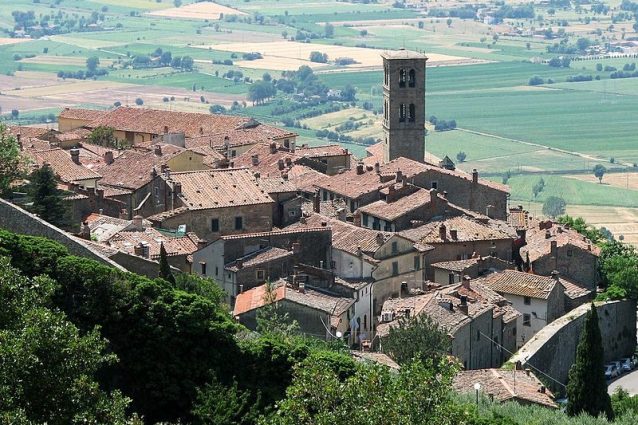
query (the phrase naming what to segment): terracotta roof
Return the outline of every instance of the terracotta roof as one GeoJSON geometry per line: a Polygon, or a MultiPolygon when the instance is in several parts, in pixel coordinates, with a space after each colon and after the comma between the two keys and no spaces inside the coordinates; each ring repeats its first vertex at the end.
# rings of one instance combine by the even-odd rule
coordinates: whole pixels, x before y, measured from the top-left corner
{"type": "Polygon", "coordinates": [[[60,118],[89,121],[93,121],[101,118],[110,112],[106,110],[78,109],[72,108],[66,108],[60,112],[59,117],[60,118]]]}
{"type": "Polygon", "coordinates": [[[243,268],[249,268],[264,264],[287,257],[290,257],[294,254],[290,251],[275,247],[268,247],[249,254],[225,265],[225,270],[236,272],[243,268]]]}
{"type": "Polygon", "coordinates": [[[295,164],[288,170],[288,179],[296,186],[298,190],[308,193],[314,193],[316,190],[316,185],[321,181],[329,178],[329,176],[307,166],[295,164]]]}
{"type": "Polygon", "coordinates": [[[181,192],[179,196],[183,206],[191,210],[221,208],[246,205],[267,204],[275,202],[255,178],[250,170],[242,169],[225,169],[223,170],[209,170],[172,173],[170,179],[177,183],[181,183],[181,192]]]}
{"type": "Polygon", "coordinates": [[[45,128],[39,127],[17,126],[7,126],[8,134],[15,136],[20,135],[21,140],[23,143],[25,139],[36,139],[50,132],[52,130],[45,128]]]}
{"type": "MultiPolygon", "coordinates": [[[[108,216],[96,213],[92,213],[83,219],[89,227],[91,236],[96,238],[99,243],[107,240],[114,236],[116,233],[133,227],[133,221],[108,216]]],[[[151,223],[147,220],[143,220],[142,222],[144,226],[150,227],[151,223]]]]}
{"type": "Polygon", "coordinates": [[[142,243],[148,246],[150,259],[159,259],[161,242],[163,243],[168,256],[189,255],[198,249],[197,243],[198,239],[196,235],[189,233],[185,236],[176,238],[168,237],[151,227],[148,227],[141,231],[135,230],[127,230],[118,232],[112,237],[106,241],[106,244],[111,247],[134,255],[134,247],[139,244],[142,243]]]}
{"type": "Polygon", "coordinates": [[[176,146],[166,144],[161,146],[161,155],[156,154],[155,151],[145,152],[141,152],[130,150],[125,151],[116,158],[112,164],[108,165],[105,164],[96,169],[102,174],[103,178],[101,184],[134,190],[138,189],[152,181],[153,177],[152,174],[154,167],[159,174],[161,165],[165,164],[171,159],[187,150],[176,146]]]}
{"type": "Polygon", "coordinates": [[[220,149],[227,147],[231,148],[236,147],[270,142],[274,140],[278,140],[297,137],[297,134],[275,127],[259,123],[255,126],[246,128],[233,128],[212,134],[191,136],[186,142],[187,147],[194,146],[203,146],[203,145],[220,149]]]}
{"type": "Polygon", "coordinates": [[[65,150],[57,148],[47,150],[31,152],[31,155],[38,165],[49,164],[56,175],[60,180],[66,183],[74,183],[81,182],[85,180],[99,179],[103,177],[96,172],[88,168],[76,163],[71,159],[71,155],[65,150]]]}
{"type": "Polygon", "coordinates": [[[338,144],[330,144],[328,145],[324,145],[312,146],[302,145],[301,147],[297,147],[296,154],[300,156],[307,156],[313,158],[328,157],[349,155],[348,149],[344,148],[338,144]]]}
{"type": "Polygon", "coordinates": [[[258,178],[257,181],[260,187],[268,193],[270,194],[279,193],[289,193],[291,192],[296,193],[297,191],[296,185],[291,181],[280,178],[258,178]]]}
{"type": "Polygon", "coordinates": [[[21,139],[22,145],[22,150],[26,152],[35,151],[42,151],[52,149],[52,147],[49,141],[47,141],[35,138],[29,138],[25,139],[21,139]]]}
{"type": "Polygon", "coordinates": [[[393,202],[389,202],[382,200],[377,201],[358,209],[360,212],[386,220],[393,221],[410,212],[416,209],[431,203],[432,199],[429,191],[424,189],[420,189],[409,195],[401,197],[393,202]]]}
{"type": "Polygon", "coordinates": [[[507,222],[512,226],[517,229],[527,229],[528,225],[529,213],[521,207],[520,208],[510,208],[507,218],[507,222]]]}
{"type": "Polygon", "coordinates": [[[548,299],[557,282],[554,278],[541,276],[513,270],[506,270],[491,274],[479,279],[480,283],[484,284],[496,292],[540,299],[548,299]]]}
{"type": "Polygon", "coordinates": [[[117,188],[106,186],[102,186],[101,184],[100,189],[104,189],[104,193],[103,193],[105,198],[114,197],[118,196],[129,195],[133,193],[131,190],[117,188]]]}
{"type": "Polygon", "coordinates": [[[229,132],[242,129],[255,129],[260,132],[271,132],[276,135],[284,131],[262,124],[250,118],[235,116],[158,110],[143,108],[120,107],[104,113],[87,112],[96,114],[86,126],[93,128],[100,126],[107,126],[122,131],[128,131],[158,135],[164,134],[167,129],[169,133],[184,133],[186,137],[192,138],[229,132]]]}
{"type": "Polygon", "coordinates": [[[189,147],[188,149],[203,156],[203,164],[212,168],[217,168],[221,161],[225,160],[225,156],[220,153],[215,149],[208,146],[198,146],[196,147],[189,147]]]}
{"type": "Polygon", "coordinates": [[[399,370],[400,366],[388,356],[385,354],[377,352],[373,352],[357,351],[352,350],[350,353],[355,360],[367,362],[371,362],[386,366],[394,370],[399,370]]]}
{"type": "Polygon", "coordinates": [[[462,272],[478,263],[478,258],[471,258],[469,259],[463,260],[447,261],[439,262],[431,264],[431,267],[451,271],[462,272]]]}
{"type": "Polygon", "coordinates": [[[541,392],[542,383],[536,377],[533,373],[525,371],[520,371],[501,369],[478,369],[472,370],[460,371],[454,379],[453,386],[457,392],[475,394],[474,384],[479,383],[483,394],[491,394],[498,402],[513,401],[521,401],[527,403],[532,403],[551,408],[558,408],[558,405],[554,402],[552,393],[546,388],[544,393],[541,392]]]}
{"type": "Polygon", "coordinates": [[[512,239],[512,236],[498,229],[493,228],[476,220],[463,216],[434,220],[424,225],[400,232],[401,235],[413,241],[428,244],[452,243],[476,241],[503,240],[512,239]],[[445,239],[440,238],[440,226],[445,224],[445,239]],[[452,230],[456,230],[456,238],[452,238],[452,230]]]}
{"type": "Polygon", "coordinates": [[[91,130],[83,128],[79,128],[71,131],[58,134],[54,137],[59,141],[80,140],[88,138],[91,133],[91,130]]]}
{"type": "MultiPolygon", "coordinates": [[[[303,293],[287,285],[286,281],[282,279],[275,283],[275,302],[285,300],[317,310],[322,311],[332,316],[337,318],[347,311],[354,303],[355,299],[331,295],[306,288],[303,293]]],[[[265,297],[266,293],[266,285],[262,285],[243,292],[237,296],[233,315],[238,316],[250,311],[267,305],[265,297]]]]}
{"type": "Polygon", "coordinates": [[[246,239],[279,235],[302,233],[325,232],[332,232],[331,228],[326,226],[310,227],[301,227],[291,228],[290,226],[284,229],[279,229],[270,231],[240,234],[232,235],[224,235],[219,238],[225,240],[238,239],[246,239]]]}
{"type": "MultiPolygon", "coordinates": [[[[321,227],[323,222],[332,229],[332,247],[357,256],[359,248],[365,254],[371,257],[395,233],[387,232],[382,232],[360,227],[332,218],[317,214],[313,214],[305,218],[305,223],[299,222],[288,227],[288,228],[311,227],[321,227]]],[[[367,259],[372,260],[372,258],[367,259]]]]}
{"type": "Polygon", "coordinates": [[[367,156],[364,160],[365,165],[374,165],[375,162],[383,163],[384,153],[383,143],[379,142],[366,148],[366,152],[367,156]]]}
{"type": "Polygon", "coordinates": [[[441,293],[459,298],[462,296],[466,296],[469,303],[485,303],[490,304],[494,307],[493,314],[494,318],[503,315],[503,319],[507,324],[521,315],[517,310],[512,307],[510,302],[504,297],[489,287],[476,280],[469,282],[469,287],[462,283],[457,284],[443,289],[441,293]]]}
{"type": "Polygon", "coordinates": [[[548,229],[542,229],[537,225],[527,230],[526,235],[526,240],[527,244],[521,248],[520,253],[524,260],[529,254],[529,259],[532,263],[540,258],[551,255],[551,242],[555,241],[558,247],[569,245],[581,250],[590,252],[594,256],[600,256],[600,248],[594,244],[585,237],[574,230],[552,222],[552,227],[548,229]],[[549,238],[546,237],[548,232],[549,238]]]}
{"type": "Polygon", "coordinates": [[[559,281],[563,287],[565,295],[572,299],[575,299],[590,295],[592,292],[590,289],[582,287],[576,283],[566,279],[562,277],[559,277],[559,281]]]}

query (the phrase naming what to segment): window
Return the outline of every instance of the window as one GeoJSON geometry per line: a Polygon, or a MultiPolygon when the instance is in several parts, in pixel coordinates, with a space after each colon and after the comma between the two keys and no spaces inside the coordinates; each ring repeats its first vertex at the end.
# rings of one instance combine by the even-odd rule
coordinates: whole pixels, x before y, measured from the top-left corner
{"type": "Polygon", "coordinates": [[[531,316],[528,314],[523,314],[523,326],[531,327],[531,316]]]}
{"type": "Polygon", "coordinates": [[[215,218],[211,220],[211,231],[214,232],[219,232],[219,219],[215,218]]]}
{"type": "Polygon", "coordinates": [[[374,217],[373,219],[373,223],[372,228],[375,230],[380,230],[380,222],[378,218],[374,217]]]}
{"type": "Polygon", "coordinates": [[[414,256],[414,269],[416,270],[420,270],[421,266],[420,265],[420,257],[418,256],[414,256]]]}
{"type": "Polygon", "coordinates": [[[235,217],[235,230],[242,230],[243,228],[243,217],[235,217]]]}
{"type": "Polygon", "coordinates": [[[411,122],[415,122],[415,106],[414,104],[410,104],[409,106],[408,113],[408,121],[411,122]]]}
{"type": "Polygon", "coordinates": [[[408,78],[408,83],[409,87],[415,87],[416,83],[416,73],[414,69],[412,69],[409,71],[408,78]]]}
{"type": "Polygon", "coordinates": [[[573,255],[573,251],[570,249],[568,249],[567,252],[567,256],[571,257],[573,255]]]}
{"type": "Polygon", "coordinates": [[[231,157],[233,157],[233,158],[237,156],[237,151],[235,150],[231,150],[231,157]]]}
{"type": "Polygon", "coordinates": [[[215,275],[218,276],[219,274],[219,269],[216,265],[215,270],[215,275]]]}
{"type": "Polygon", "coordinates": [[[392,227],[391,223],[386,222],[384,227],[384,231],[390,232],[392,231],[392,227]]]}
{"type": "Polygon", "coordinates": [[[403,88],[406,87],[407,73],[408,72],[404,69],[400,69],[399,72],[399,87],[403,88]]]}
{"type": "Polygon", "coordinates": [[[289,212],[289,216],[291,217],[295,217],[296,215],[296,211],[294,210],[290,210],[289,212]]]}
{"type": "Polygon", "coordinates": [[[328,196],[327,192],[323,191],[322,194],[322,199],[323,201],[327,201],[328,200],[328,196]]]}
{"type": "Polygon", "coordinates": [[[384,67],[384,82],[387,87],[389,80],[389,72],[387,67],[384,67]]]}
{"type": "Polygon", "coordinates": [[[396,261],[392,263],[392,274],[393,276],[397,276],[399,273],[399,265],[397,261],[396,261]]]}
{"type": "Polygon", "coordinates": [[[436,181],[432,181],[431,184],[431,188],[434,189],[438,189],[438,182],[436,181]]]}
{"type": "Polygon", "coordinates": [[[527,296],[525,296],[524,299],[524,304],[526,305],[530,305],[531,303],[531,298],[527,296]]]}
{"type": "Polygon", "coordinates": [[[391,247],[393,255],[398,253],[398,245],[396,241],[394,242],[392,242],[391,247]]]}
{"type": "Polygon", "coordinates": [[[265,271],[261,269],[257,269],[259,270],[256,270],[256,277],[257,281],[261,281],[265,280],[265,271]]]}
{"type": "Polygon", "coordinates": [[[362,214],[362,222],[363,226],[367,227],[368,226],[369,218],[367,214],[362,214]]]}
{"type": "Polygon", "coordinates": [[[206,262],[201,262],[200,264],[201,270],[201,274],[205,276],[207,273],[206,262]]]}
{"type": "Polygon", "coordinates": [[[478,342],[480,339],[480,330],[477,330],[476,339],[478,342]]]}
{"type": "Polygon", "coordinates": [[[389,106],[388,108],[388,103],[387,100],[384,104],[384,118],[387,122],[388,118],[388,114],[389,106]]]}
{"type": "Polygon", "coordinates": [[[404,104],[400,104],[399,107],[399,122],[405,122],[406,120],[406,105],[404,104]]]}
{"type": "Polygon", "coordinates": [[[450,285],[455,283],[455,274],[451,272],[448,275],[448,284],[450,284],[450,285]]]}
{"type": "Polygon", "coordinates": [[[517,329],[515,326],[512,330],[512,336],[516,336],[517,334],[517,329]]]}
{"type": "Polygon", "coordinates": [[[363,322],[364,324],[364,330],[367,330],[367,314],[366,315],[365,313],[363,322]]]}

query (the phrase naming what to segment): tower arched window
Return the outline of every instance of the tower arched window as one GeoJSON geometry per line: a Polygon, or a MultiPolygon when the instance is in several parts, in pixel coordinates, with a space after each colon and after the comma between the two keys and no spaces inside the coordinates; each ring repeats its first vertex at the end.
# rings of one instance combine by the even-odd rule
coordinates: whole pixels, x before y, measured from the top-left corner
{"type": "Polygon", "coordinates": [[[387,100],[384,104],[384,118],[387,122],[389,114],[388,108],[388,104],[387,100]]]}
{"type": "Polygon", "coordinates": [[[411,122],[415,122],[415,106],[414,104],[410,104],[409,106],[408,113],[408,121],[411,122]]]}
{"type": "Polygon", "coordinates": [[[401,68],[399,71],[399,87],[403,88],[406,87],[407,77],[407,73],[406,69],[401,68]]]}
{"type": "Polygon", "coordinates": [[[409,87],[415,87],[416,85],[416,73],[414,69],[411,69],[408,74],[408,83],[409,87]]]}
{"type": "Polygon", "coordinates": [[[384,82],[387,87],[389,83],[389,72],[388,67],[384,67],[384,82]]]}
{"type": "Polygon", "coordinates": [[[406,105],[402,103],[399,107],[399,122],[405,122],[406,120],[406,105]]]}

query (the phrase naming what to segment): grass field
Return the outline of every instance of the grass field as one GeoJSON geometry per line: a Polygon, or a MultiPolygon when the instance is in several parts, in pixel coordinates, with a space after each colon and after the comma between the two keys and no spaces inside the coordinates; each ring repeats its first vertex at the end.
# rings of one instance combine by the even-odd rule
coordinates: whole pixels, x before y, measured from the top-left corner
{"type": "Polygon", "coordinates": [[[170,18],[182,19],[215,20],[220,19],[220,16],[231,15],[245,15],[245,13],[235,9],[214,3],[206,2],[195,3],[179,7],[160,10],[148,13],[149,15],[170,18]]]}

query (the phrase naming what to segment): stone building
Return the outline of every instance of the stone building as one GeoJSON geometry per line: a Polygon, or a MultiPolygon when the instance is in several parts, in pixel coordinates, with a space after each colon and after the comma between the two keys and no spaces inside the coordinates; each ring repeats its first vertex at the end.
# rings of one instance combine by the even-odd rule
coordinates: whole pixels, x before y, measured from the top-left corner
{"type": "Polygon", "coordinates": [[[382,53],[384,74],[383,89],[384,97],[383,102],[383,127],[384,159],[385,163],[400,157],[408,158],[423,163],[425,156],[425,78],[427,57],[422,54],[402,49],[398,51],[386,52],[382,53]]]}
{"type": "Polygon", "coordinates": [[[464,276],[468,276],[474,278],[491,273],[508,269],[515,269],[514,263],[490,256],[477,256],[472,258],[461,260],[444,261],[430,264],[434,274],[434,283],[441,285],[449,285],[461,282],[464,276]]]}

